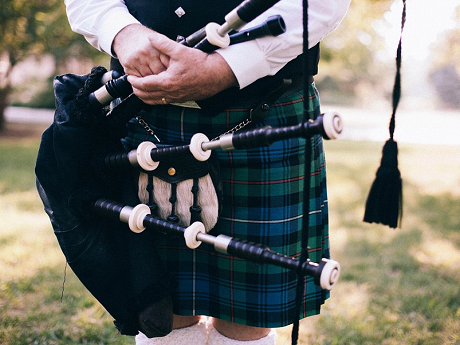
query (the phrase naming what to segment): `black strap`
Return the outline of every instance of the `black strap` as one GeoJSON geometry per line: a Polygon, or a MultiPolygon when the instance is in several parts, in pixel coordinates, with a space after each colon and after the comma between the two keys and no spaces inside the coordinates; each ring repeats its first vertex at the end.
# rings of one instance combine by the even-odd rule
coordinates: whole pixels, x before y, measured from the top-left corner
{"type": "Polygon", "coordinates": [[[179,218],[175,213],[177,198],[177,185],[176,183],[172,183],[170,184],[171,188],[171,196],[169,200],[172,206],[171,213],[167,218],[167,220],[173,223],[177,223],[179,222],[179,218]]]}
{"type": "Polygon", "coordinates": [[[190,208],[191,218],[190,224],[191,222],[191,224],[198,221],[202,222],[201,214],[202,210],[200,205],[198,203],[199,182],[199,178],[193,178],[193,183],[191,191],[193,195],[193,204],[190,208]]]}
{"type": "Polygon", "coordinates": [[[280,98],[290,95],[300,91],[302,89],[305,79],[307,80],[307,84],[310,85],[313,83],[314,79],[313,75],[307,75],[305,78],[301,75],[286,79],[282,79],[282,80],[275,89],[265,96],[265,98],[255,107],[251,111],[250,115],[251,121],[255,123],[263,120],[267,114],[270,107],[275,102],[280,98]]]}
{"type": "Polygon", "coordinates": [[[281,97],[292,84],[292,79],[283,79],[279,86],[274,90],[267,95],[259,105],[250,110],[250,117],[252,122],[259,122],[263,120],[267,114],[270,107],[277,99],[281,97]]]}
{"type": "Polygon", "coordinates": [[[153,175],[149,173],[147,176],[148,180],[147,187],[146,185],[146,190],[148,193],[148,205],[150,209],[151,214],[156,215],[157,215],[157,211],[158,207],[155,203],[154,200],[153,191],[154,193],[154,185],[153,181],[154,177],[153,175]]]}

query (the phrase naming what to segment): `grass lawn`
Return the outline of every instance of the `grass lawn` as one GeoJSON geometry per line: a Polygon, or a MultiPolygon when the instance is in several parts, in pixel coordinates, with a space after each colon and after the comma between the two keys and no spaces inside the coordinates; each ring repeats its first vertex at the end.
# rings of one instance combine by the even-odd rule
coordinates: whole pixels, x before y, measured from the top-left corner
{"type": "MultiPolygon", "coordinates": [[[[400,168],[404,181],[404,215],[402,228],[395,230],[362,222],[365,201],[381,156],[382,143],[341,141],[326,142],[328,166],[331,242],[332,256],[342,264],[342,275],[320,315],[301,321],[300,344],[460,344],[460,153],[457,147],[400,144],[400,168]]],[[[42,127],[35,125],[27,127],[12,124],[0,138],[0,344],[10,345],[33,344],[134,344],[133,338],[118,335],[111,318],[98,303],[82,286],[71,270],[67,268],[64,294],[63,289],[65,262],[35,189],[33,171],[42,127]]],[[[278,345],[290,344],[290,326],[279,330],[278,345]]]]}

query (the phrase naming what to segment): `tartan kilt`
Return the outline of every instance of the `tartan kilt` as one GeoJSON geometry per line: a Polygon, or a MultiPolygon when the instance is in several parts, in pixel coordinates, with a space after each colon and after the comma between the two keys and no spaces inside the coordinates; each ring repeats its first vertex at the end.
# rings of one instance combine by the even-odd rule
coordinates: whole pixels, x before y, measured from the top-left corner
{"type": "MultiPolygon", "coordinates": [[[[220,234],[264,244],[279,253],[299,258],[301,250],[303,202],[306,197],[310,205],[309,258],[316,263],[324,257],[329,259],[328,218],[325,165],[322,138],[318,135],[309,140],[312,146],[311,181],[308,194],[304,194],[304,159],[306,140],[297,138],[279,141],[268,147],[229,151],[217,150],[223,186],[223,209],[217,225],[209,233],[216,236],[220,234]]],[[[164,265],[177,279],[178,287],[174,294],[174,313],[181,315],[206,315],[245,325],[260,327],[281,327],[292,323],[295,315],[297,275],[291,271],[271,265],[260,265],[217,252],[205,242],[194,251],[186,247],[182,238],[153,233],[164,265]]],[[[162,142],[177,145],[189,143],[192,135],[198,132],[205,134],[211,139],[227,131],[248,117],[250,110],[233,107],[213,117],[201,116],[199,110],[168,105],[155,107],[150,111],[141,114],[162,142]]],[[[271,107],[264,121],[255,125],[276,127],[299,124],[303,117],[303,96],[301,92],[280,99],[271,107]]],[[[329,293],[314,284],[312,278],[306,277],[300,318],[318,314],[329,293]]],[[[155,141],[135,119],[128,124],[129,136],[123,140],[127,149],[132,149],[145,140],[155,141]]],[[[315,118],[320,113],[318,93],[313,83],[309,90],[309,118],[315,118]]]]}

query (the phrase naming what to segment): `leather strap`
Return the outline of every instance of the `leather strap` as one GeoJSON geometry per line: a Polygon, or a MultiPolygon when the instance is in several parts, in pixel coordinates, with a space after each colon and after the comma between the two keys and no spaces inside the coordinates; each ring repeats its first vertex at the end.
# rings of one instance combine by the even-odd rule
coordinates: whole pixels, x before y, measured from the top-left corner
{"type": "MultiPolygon", "coordinates": [[[[250,117],[252,122],[258,122],[262,121],[265,117],[272,104],[276,102],[280,98],[288,96],[302,89],[303,84],[303,80],[302,76],[300,76],[287,79],[283,79],[277,88],[276,88],[265,97],[265,99],[250,111],[250,117]]],[[[313,76],[308,76],[308,81],[309,85],[314,82],[313,76]]]]}

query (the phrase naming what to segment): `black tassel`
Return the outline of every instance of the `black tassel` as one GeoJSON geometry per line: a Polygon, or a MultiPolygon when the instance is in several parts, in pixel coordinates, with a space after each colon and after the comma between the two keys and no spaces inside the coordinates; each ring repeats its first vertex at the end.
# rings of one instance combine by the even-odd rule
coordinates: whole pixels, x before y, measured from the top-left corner
{"type": "Polygon", "coordinates": [[[398,149],[397,144],[393,138],[395,127],[395,117],[401,94],[401,74],[402,48],[402,35],[406,18],[406,0],[403,0],[403,8],[401,24],[401,34],[397,50],[396,63],[396,74],[392,97],[393,101],[393,110],[389,126],[390,139],[388,139],[384,146],[382,155],[381,164],[376,174],[376,178],[371,188],[366,204],[365,214],[363,221],[370,223],[380,223],[395,228],[400,226],[402,217],[402,181],[400,172],[398,168],[398,149]]]}
{"type": "Polygon", "coordinates": [[[376,178],[373,183],[366,203],[366,208],[364,217],[364,221],[370,223],[380,223],[395,228],[401,225],[402,213],[402,181],[400,172],[398,168],[398,151],[397,142],[390,138],[384,145],[382,155],[381,164],[376,173],[376,178]]]}

